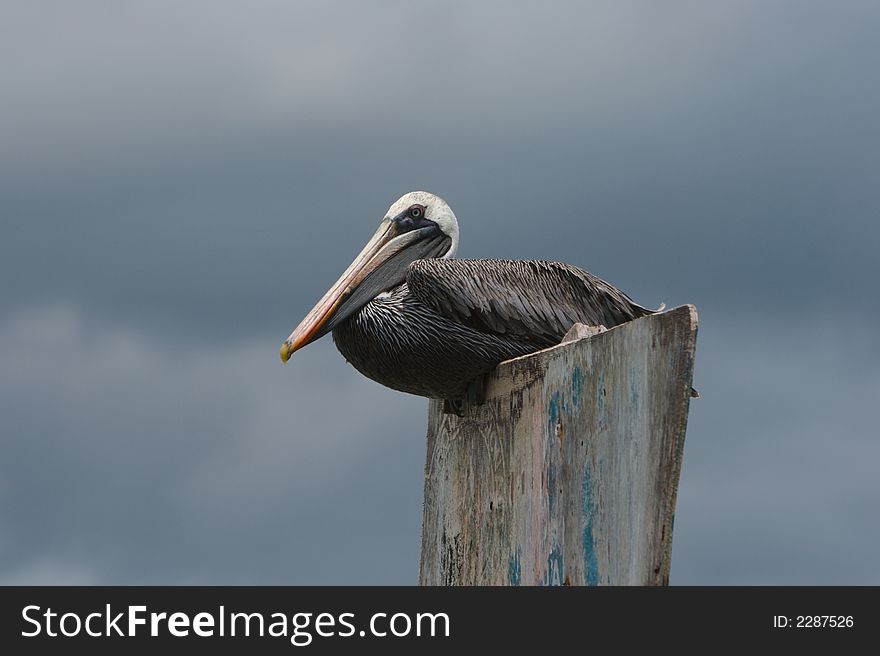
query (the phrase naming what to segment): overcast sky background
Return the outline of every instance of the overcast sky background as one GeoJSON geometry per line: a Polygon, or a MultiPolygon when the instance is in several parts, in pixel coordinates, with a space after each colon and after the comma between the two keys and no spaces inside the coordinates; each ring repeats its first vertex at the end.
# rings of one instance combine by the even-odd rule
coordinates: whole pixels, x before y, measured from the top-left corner
{"type": "Polygon", "coordinates": [[[880,3],[864,1],[594,2],[515,3],[507,2],[40,2],[3,0],[0,11],[0,583],[199,584],[416,583],[427,402],[373,384],[347,365],[327,337],[280,366],[277,347],[370,236],[390,203],[412,189],[428,189],[448,199],[461,223],[463,257],[549,258],[575,263],[611,281],[645,305],[695,303],[700,314],[695,383],[676,518],[671,581],[676,584],[880,584],[880,342],[879,338],[880,220],[880,3]]]}

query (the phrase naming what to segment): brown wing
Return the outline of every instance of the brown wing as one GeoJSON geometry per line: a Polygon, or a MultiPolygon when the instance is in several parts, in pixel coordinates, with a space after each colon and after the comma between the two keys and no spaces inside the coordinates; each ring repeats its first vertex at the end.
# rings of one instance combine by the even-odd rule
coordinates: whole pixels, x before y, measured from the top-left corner
{"type": "Polygon", "coordinates": [[[610,327],[654,312],[637,304],[625,294],[606,282],[575,266],[557,262],[533,260],[508,260],[426,259],[413,262],[408,269],[407,282],[410,291],[421,301],[448,319],[486,333],[527,336],[551,343],[557,343],[576,321],[592,326],[601,325],[610,327]]]}

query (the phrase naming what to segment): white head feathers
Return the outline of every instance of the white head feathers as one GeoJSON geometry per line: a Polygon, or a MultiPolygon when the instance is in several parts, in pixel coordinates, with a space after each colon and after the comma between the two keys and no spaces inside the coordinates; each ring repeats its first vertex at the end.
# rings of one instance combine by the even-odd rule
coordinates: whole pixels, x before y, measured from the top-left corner
{"type": "Polygon", "coordinates": [[[414,204],[419,204],[425,207],[425,218],[437,224],[441,231],[451,239],[451,246],[448,252],[444,254],[443,259],[449,259],[454,257],[457,250],[459,238],[459,230],[457,220],[449,205],[441,198],[431,193],[424,191],[414,191],[406,194],[396,201],[389,209],[386,216],[393,217],[398,215],[414,204]]]}

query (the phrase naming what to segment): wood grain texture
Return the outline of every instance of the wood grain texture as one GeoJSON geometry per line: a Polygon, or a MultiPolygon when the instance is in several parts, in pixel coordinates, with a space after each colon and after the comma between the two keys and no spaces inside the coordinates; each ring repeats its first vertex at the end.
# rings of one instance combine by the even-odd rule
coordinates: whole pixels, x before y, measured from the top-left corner
{"type": "Polygon", "coordinates": [[[682,306],[499,365],[488,381],[486,404],[466,407],[462,417],[442,413],[442,401],[430,401],[419,580],[421,585],[663,585],[668,583],[674,512],[690,398],[698,317],[694,306],[682,306]]]}

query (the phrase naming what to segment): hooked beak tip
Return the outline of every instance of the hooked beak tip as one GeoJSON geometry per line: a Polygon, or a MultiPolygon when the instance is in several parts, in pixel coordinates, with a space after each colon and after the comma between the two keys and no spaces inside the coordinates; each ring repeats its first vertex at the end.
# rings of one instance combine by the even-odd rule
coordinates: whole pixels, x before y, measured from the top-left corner
{"type": "Polygon", "coordinates": [[[280,346],[280,356],[282,364],[286,364],[289,360],[293,352],[290,342],[286,341],[280,346]]]}

